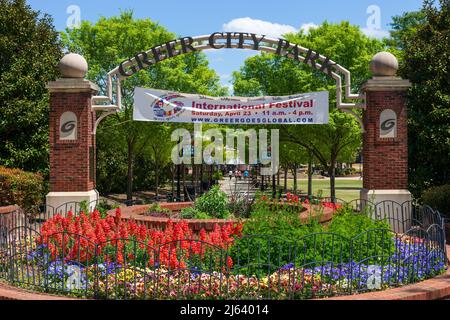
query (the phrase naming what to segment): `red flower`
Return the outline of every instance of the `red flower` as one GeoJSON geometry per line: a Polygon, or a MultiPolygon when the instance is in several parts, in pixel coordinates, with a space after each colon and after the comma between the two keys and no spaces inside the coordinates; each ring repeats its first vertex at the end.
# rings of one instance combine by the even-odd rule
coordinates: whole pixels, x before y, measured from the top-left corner
{"type": "Polygon", "coordinates": [[[233,261],[231,257],[229,255],[227,258],[227,265],[229,269],[232,269],[233,265],[233,261]]]}
{"type": "MultiPolygon", "coordinates": [[[[156,261],[160,265],[172,268],[183,267],[195,255],[202,257],[210,250],[214,250],[215,246],[226,250],[235,238],[242,236],[242,223],[233,224],[229,223],[222,226],[216,225],[212,233],[201,230],[198,237],[193,234],[186,221],[177,222],[169,221],[165,230],[148,229],[143,225],[138,225],[133,221],[122,220],[120,209],[117,209],[114,217],[101,218],[98,210],[87,214],[83,213],[76,217],[72,213],[68,213],[66,218],[57,215],[43,224],[41,235],[37,240],[37,244],[47,244],[50,251],[52,259],[62,258],[83,263],[92,263],[97,254],[97,261],[124,263],[124,252],[133,250],[133,254],[126,254],[127,262],[146,257],[145,265],[153,265],[156,261]],[[201,241],[194,240],[196,237],[201,241]],[[163,248],[158,246],[164,244],[163,248]]],[[[232,267],[232,261],[228,260],[227,265],[232,267]]]]}

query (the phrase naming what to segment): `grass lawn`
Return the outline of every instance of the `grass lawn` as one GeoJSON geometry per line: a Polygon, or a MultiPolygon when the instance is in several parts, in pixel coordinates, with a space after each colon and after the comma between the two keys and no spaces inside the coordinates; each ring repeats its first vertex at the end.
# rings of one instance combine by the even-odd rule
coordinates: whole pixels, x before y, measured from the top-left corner
{"type": "MultiPolygon", "coordinates": [[[[354,200],[360,198],[360,191],[362,187],[362,180],[350,180],[336,179],[336,197],[343,200],[348,201],[354,200]]],[[[330,197],[330,181],[321,179],[313,179],[313,194],[317,195],[318,191],[322,189],[323,197],[330,197]]],[[[300,179],[298,180],[300,192],[307,193],[308,185],[307,179],[300,179]]],[[[291,189],[293,188],[293,180],[288,180],[288,188],[291,189]]]]}

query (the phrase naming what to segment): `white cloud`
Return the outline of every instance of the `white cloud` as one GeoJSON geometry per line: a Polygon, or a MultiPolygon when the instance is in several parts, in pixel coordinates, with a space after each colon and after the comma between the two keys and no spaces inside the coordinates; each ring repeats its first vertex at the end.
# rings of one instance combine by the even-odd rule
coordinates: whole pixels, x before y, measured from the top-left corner
{"type": "Polygon", "coordinates": [[[309,30],[312,29],[316,28],[319,26],[314,23],[310,22],[311,23],[306,23],[301,26],[300,29],[304,31],[305,34],[309,33],[309,30]]]}
{"type": "Polygon", "coordinates": [[[249,17],[241,18],[234,19],[222,25],[224,31],[230,32],[234,31],[239,32],[247,32],[264,35],[275,37],[280,37],[284,34],[289,33],[294,33],[298,31],[298,29],[292,26],[283,24],[274,23],[257,19],[253,19],[249,17]]]}
{"type": "Polygon", "coordinates": [[[364,34],[371,38],[381,39],[390,36],[390,33],[388,31],[381,29],[368,28],[365,28],[361,29],[364,34]]]}

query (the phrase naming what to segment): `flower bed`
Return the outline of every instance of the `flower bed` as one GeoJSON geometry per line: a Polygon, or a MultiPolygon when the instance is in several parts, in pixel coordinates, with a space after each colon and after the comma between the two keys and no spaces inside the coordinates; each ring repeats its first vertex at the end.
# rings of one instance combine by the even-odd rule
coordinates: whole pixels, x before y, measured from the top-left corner
{"type": "MultiPolygon", "coordinates": [[[[213,231],[215,226],[216,225],[223,226],[230,223],[235,223],[239,221],[238,219],[187,219],[169,218],[149,216],[146,215],[151,205],[138,205],[134,206],[121,208],[122,215],[122,219],[134,221],[149,228],[165,229],[168,221],[178,222],[182,220],[186,222],[190,229],[196,233],[203,229],[207,231],[213,231]]],[[[332,220],[335,211],[335,207],[325,204],[325,206],[321,208],[320,213],[316,205],[305,204],[302,211],[299,214],[300,221],[306,223],[311,218],[318,218],[320,223],[326,224],[332,220]]],[[[180,212],[181,209],[191,206],[193,204],[188,202],[175,204],[169,203],[159,203],[162,208],[170,210],[175,213],[180,212]]],[[[115,210],[108,211],[108,215],[113,216],[115,215],[115,210]]]]}
{"type": "MultiPolygon", "coordinates": [[[[123,219],[121,210],[116,210],[114,216],[103,217],[96,211],[89,214],[55,216],[43,224],[39,234],[33,234],[25,227],[20,234],[12,233],[7,236],[9,250],[0,251],[0,277],[9,279],[13,284],[35,290],[74,296],[113,299],[302,299],[341,295],[380,290],[417,282],[440,274],[446,267],[445,252],[432,225],[429,233],[417,227],[407,235],[397,235],[391,232],[384,222],[371,222],[365,216],[341,212],[325,230],[317,221],[309,221],[294,238],[290,235],[287,240],[269,234],[257,236],[248,233],[270,207],[263,202],[257,211],[259,215],[244,224],[228,223],[222,226],[215,224],[212,233],[202,229],[197,235],[185,221],[168,221],[165,230],[150,229],[133,221],[123,219]],[[354,232],[346,236],[339,234],[348,229],[354,232]]],[[[278,225],[278,233],[282,232],[288,225],[278,225]]],[[[295,212],[288,217],[297,217],[295,212]]]]}
{"type": "Polygon", "coordinates": [[[125,221],[121,219],[121,210],[117,208],[114,217],[101,218],[100,214],[97,210],[89,214],[81,213],[78,217],[69,212],[66,218],[58,215],[51,219],[42,226],[41,235],[36,238],[36,244],[42,248],[32,254],[42,255],[43,245],[51,260],[77,261],[85,266],[99,261],[107,263],[113,261],[122,265],[127,259],[135,261],[145,266],[151,265],[155,263],[162,264],[175,268],[186,266],[185,259],[204,255],[207,247],[202,247],[200,241],[206,243],[211,247],[225,249],[231,244],[235,235],[239,235],[242,225],[229,223],[222,226],[215,225],[214,230],[208,233],[202,229],[198,236],[198,241],[185,241],[179,246],[178,242],[184,239],[194,239],[195,237],[185,221],[175,223],[169,220],[164,230],[150,229],[133,221],[125,221]],[[155,248],[164,244],[170,244],[165,247],[155,252],[155,248]],[[129,241],[133,242],[134,248],[129,246],[129,241]],[[158,259],[154,260],[157,253],[158,259]]]}

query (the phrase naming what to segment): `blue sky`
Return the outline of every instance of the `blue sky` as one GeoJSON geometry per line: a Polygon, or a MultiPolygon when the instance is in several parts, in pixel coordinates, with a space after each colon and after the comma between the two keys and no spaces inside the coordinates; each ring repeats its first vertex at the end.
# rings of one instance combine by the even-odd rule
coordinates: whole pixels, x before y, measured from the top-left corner
{"type": "MultiPolygon", "coordinates": [[[[81,19],[95,22],[101,16],[107,17],[119,14],[120,9],[133,9],[137,18],[149,18],[159,23],[180,36],[193,36],[207,34],[218,31],[244,31],[277,36],[281,33],[310,27],[319,24],[324,21],[337,22],[348,20],[353,24],[361,26],[368,35],[378,37],[385,35],[389,28],[392,16],[420,9],[423,0],[410,0],[406,1],[392,0],[323,0],[319,1],[287,0],[268,1],[264,0],[230,0],[224,1],[202,0],[63,0],[54,1],[27,0],[32,8],[49,14],[53,16],[57,30],[64,30],[70,15],[67,11],[70,5],[79,6],[81,19]]],[[[224,85],[229,85],[231,73],[242,65],[244,60],[258,52],[243,50],[215,50],[206,52],[208,56],[211,67],[215,69],[220,76],[224,85]]]]}

